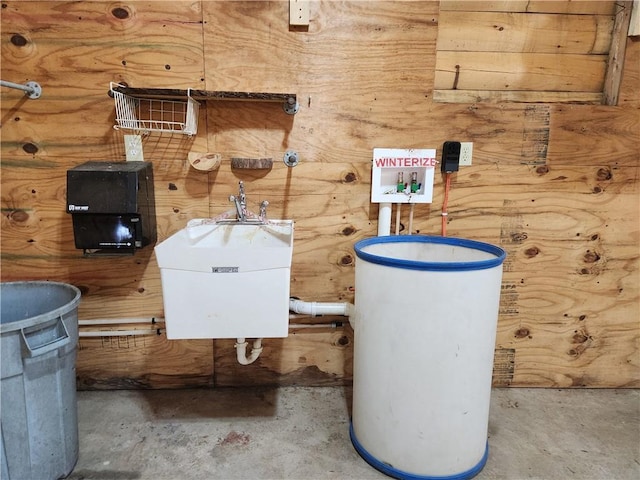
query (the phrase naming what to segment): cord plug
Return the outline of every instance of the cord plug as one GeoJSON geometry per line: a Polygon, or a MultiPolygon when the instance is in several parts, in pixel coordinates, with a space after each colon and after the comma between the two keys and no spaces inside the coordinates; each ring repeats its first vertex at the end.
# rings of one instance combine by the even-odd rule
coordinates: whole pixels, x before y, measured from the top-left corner
{"type": "Polygon", "coordinates": [[[442,157],[441,168],[442,172],[447,173],[452,173],[458,171],[459,169],[461,147],[461,143],[456,141],[447,141],[443,143],[442,157]]]}

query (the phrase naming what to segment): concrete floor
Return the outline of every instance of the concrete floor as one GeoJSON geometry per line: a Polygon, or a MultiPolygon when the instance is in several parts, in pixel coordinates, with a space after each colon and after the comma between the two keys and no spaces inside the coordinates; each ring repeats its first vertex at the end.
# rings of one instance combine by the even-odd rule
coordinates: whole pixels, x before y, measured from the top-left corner
{"type": "MultiPolygon", "coordinates": [[[[365,463],[353,448],[348,434],[351,393],[349,388],[333,387],[313,388],[290,387],[277,389],[220,389],[210,390],[78,392],[80,455],[77,466],[68,478],[73,480],[90,479],[118,480],[131,479],[178,480],[186,479],[389,479],[365,463]]],[[[477,479],[590,479],[599,480],[640,478],[640,390],[593,390],[499,389],[493,391],[489,430],[490,457],[477,479]]]]}

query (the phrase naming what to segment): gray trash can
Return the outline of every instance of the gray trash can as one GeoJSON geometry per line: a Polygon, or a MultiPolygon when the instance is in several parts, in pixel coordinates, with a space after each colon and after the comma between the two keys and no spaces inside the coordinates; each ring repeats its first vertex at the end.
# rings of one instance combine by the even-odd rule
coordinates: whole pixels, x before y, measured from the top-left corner
{"type": "Polygon", "coordinates": [[[78,435],[75,364],[78,338],[77,308],[82,294],[76,287],[63,283],[40,281],[0,283],[0,334],[1,405],[0,476],[3,480],[45,480],[62,478],[71,473],[78,459],[78,435]]]}

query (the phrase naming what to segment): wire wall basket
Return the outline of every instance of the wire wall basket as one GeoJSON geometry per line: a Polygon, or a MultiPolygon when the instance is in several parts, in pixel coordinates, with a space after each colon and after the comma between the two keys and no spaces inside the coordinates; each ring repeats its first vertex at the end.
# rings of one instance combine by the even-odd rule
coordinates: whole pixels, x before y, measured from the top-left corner
{"type": "Polygon", "coordinates": [[[112,82],[110,88],[114,98],[116,113],[116,129],[129,129],[138,133],[155,132],[162,132],[179,133],[191,136],[197,133],[199,108],[199,103],[192,98],[188,89],[186,100],[169,100],[136,98],[114,90],[114,86],[124,87],[112,82]]]}

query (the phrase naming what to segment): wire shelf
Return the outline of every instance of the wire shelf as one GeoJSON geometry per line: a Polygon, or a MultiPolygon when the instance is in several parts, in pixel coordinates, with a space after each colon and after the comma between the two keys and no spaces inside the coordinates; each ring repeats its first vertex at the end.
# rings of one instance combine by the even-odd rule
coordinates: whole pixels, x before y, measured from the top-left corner
{"type": "Polygon", "coordinates": [[[136,98],[114,90],[114,86],[123,87],[122,85],[111,82],[110,87],[114,99],[116,112],[116,124],[114,128],[130,129],[138,133],[155,132],[166,132],[186,134],[190,136],[197,133],[199,108],[199,103],[192,98],[189,90],[187,90],[187,100],[171,100],[136,98]]]}

